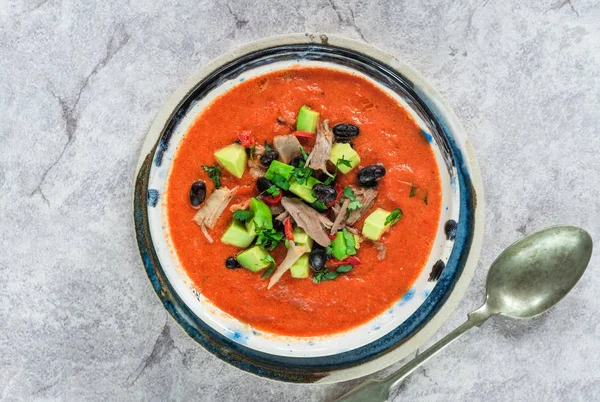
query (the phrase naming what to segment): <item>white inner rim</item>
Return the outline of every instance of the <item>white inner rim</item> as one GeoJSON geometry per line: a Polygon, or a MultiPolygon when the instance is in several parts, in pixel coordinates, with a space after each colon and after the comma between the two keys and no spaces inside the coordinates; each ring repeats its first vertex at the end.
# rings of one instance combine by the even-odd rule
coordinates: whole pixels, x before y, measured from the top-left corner
{"type": "Polygon", "coordinates": [[[416,311],[430,293],[436,283],[427,281],[431,267],[439,259],[447,262],[452,249],[452,242],[446,242],[443,225],[449,219],[459,220],[459,191],[457,183],[451,182],[443,157],[435,142],[432,143],[441,180],[442,192],[442,205],[437,235],[428,260],[419,277],[409,292],[414,296],[409,300],[400,299],[386,311],[365,324],[346,332],[328,336],[314,337],[295,337],[283,336],[254,329],[249,325],[241,322],[216,307],[196,289],[183,268],[170,241],[164,193],[172,160],[181,141],[191,124],[204,108],[218,96],[227,91],[243,80],[295,65],[303,65],[336,69],[357,75],[373,83],[397,100],[413,117],[422,129],[426,130],[426,126],[416,113],[398,95],[366,76],[349,68],[330,63],[306,60],[293,60],[269,64],[245,72],[235,79],[223,82],[200,101],[194,105],[190,112],[183,118],[174,131],[170,143],[170,147],[164,152],[161,167],[151,166],[148,188],[159,190],[160,201],[155,208],[148,207],[148,216],[150,231],[157,254],[167,277],[174,289],[188,307],[201,319],[216,331],[232,340],[250,348],[266,353],[283,356],[304,357],[327,356],[349,351],[368,344],[386,335],[401,324],[416,311]]]}

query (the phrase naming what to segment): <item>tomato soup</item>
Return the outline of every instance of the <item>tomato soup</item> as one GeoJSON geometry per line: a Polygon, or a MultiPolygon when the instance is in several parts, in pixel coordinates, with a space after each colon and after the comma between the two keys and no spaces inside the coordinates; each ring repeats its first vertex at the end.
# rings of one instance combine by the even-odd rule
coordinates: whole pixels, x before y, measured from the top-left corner
{"type": "MultiPolygon", "coordinates": [[[[441,184],[433,149],[410,114],[394,99],[379,87],[362,77],[345,71],[319,67],[295,66],[241,82],[214,100],[195,120],[181,142],[173,160],[166,191],[167,216],[172,244],[183,267],[200,292],[219,308],[239,320],[257,329],[277,334],[295,336],[320,336],[342,332],[367,322],[386,310],[411,287],[423,269],[435,240],[441,205],[441,184]],[[268,281],[262,275],[243,268],[226,269],[225,259],[240,252],[239,248],[222,243],[219,239],[232,221],[232,213],[227,207],[213,229],[209,231],[214,243],[209,242],[193,219],[197,211],[190,204],[190,185],[197,180],[205,180],[208,196],[215,186],[201,165],[215,165],[215,151],[234,143],[240,132],[250,132],[258,144],[271,143],[275,135],[291,134],[294,129],[286,122],[294,122],[302,105],[307,105],[333,126],[339,123],[350,123],[360,128],[360,133],[353,141],[353,146],[361,156],[360,165],[346,175],[338,174],[337,182],[341,185],[356,184],[358,169],[369,165],[383,164],[388,172],[377,184],[378,196],[371,209],[402,210],[402,218],[384,234],[380,241],[385,247],[385,257],[381,260],[380,251],[372,241],[362,241],[356,255],[361,261],[351,271],[333,280],[314,283],[312,279],[296,279],[285,273],[276,285],[267,290],[268,281]]],[[[242,178],[238,179],[224,170],[221,179],[223,186],[238,189],[229,206],[257,196],[256,179],[246,170],[242,178]]],[[[285,246],[279,245],[271,254],[278,265],[286,255],[285,246]]],[[[352,226],[360,232],[367,214],[352,226]]],[[[310,140],[300,139],[303,145],[310,140]]]]}

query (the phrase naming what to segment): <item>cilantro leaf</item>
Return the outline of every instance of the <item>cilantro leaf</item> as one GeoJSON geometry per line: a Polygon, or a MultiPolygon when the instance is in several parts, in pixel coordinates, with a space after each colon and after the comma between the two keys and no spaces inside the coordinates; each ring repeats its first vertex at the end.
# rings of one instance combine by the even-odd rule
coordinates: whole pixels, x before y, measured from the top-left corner
{"type": "Polygon", "coordinates": [[[256,244],[263,246],[270,251],[274,250],[285,235],[279,232],[272,228],[268,229],[261,227],[256,229],[255,229],[257,233],[257,237],[256,244]]]}
{"type": "Polygon", "coordinates": [[[272,150],[272,148],[269,143],[265,141],[264,145],[266,153],[267,152],[268,152],[272,150]]]}
{"type": "Polygon", "coordinates": [[[233,212],[233,218],[241,222],[246,222],[252,219],[253,215],[254,215],[252,211],[246,210],[239,210],[233,212]]]}
{"type": "Polygon", "coordinates": [[[220,179],[221,175],[221,171],[219,166],[217,165],[212,166],[202,165],[202,167],[206,172],[211,180],[212,180],[214,184],[216,189],[219,189],[222,185],[220,179]]]}
{"type": "Polygon", "coordinates": [[[261,279],[264,279],[270,277],[270,276],[273,272],[275,268],[275,266],[272,266],[266,270],[261,277],[261,279]]]}
{"type": "Polygon", "coordinates": [[[353,268],[353,266],[351,265],[340,265],[336,270],[337,273],[345,273],[350,272],[353,268]]]}
{"type": "Polygon", "coordinates": [[[354,192],[351,187],[347,186],[343,189],[343,195],[351,201],[349,205],[348,206],[348,211],[353,211],[358,209],[362,207],[363,205],[361,202],[356,199],[356,196],[354,192]]]}
{"type": "Polygon", "coordinates": [[[312,175],[314,170],[308,167],[298,167],[293,170],[292,175],[297,182],[301,184],[305,184],[312,175]]]}
{"type": "Polygon", "coordinates": [[[321,201],[318,201],[318,200],[309,205],[311,205],[314,209],[315,209],[321,212],[327,210],[327,205],[321,201]]]}
{"type": "Polygon", "coordinates": [[[299,148],[301,153],[304,160],[305,161],[307,160],[308,156],[308,155],[305,149],[303,148],[305,147],[300,146],[299,148]]]}
{"type": "Polygon", "coordinates": [[[280,188],[284,190],[289,190],[290,186],[290,184],[288,180],[284,177],[278,174],[273,174],[272,180],[273,184],[280,188]]]}
{"type": "Polygon", "coordinates": [[[249,157],[251,161],[254,161],[256,147],[254,144],[249,150],[249,157]]]}
{"type": "Polygon", "coordinates": [[[348,167],[352,167],[351,161],[345,159],[343,155],[341,158],[337,160],[336,165],[336,167],[340,164],[344,165],[348,167]]]}
{"type": "Polygon", "coordinates": [[[274,258],[270,255],[268,254],[265,258],[261,259],[261,262],[265,263],[270,265],[275,263],[275,262],[274,258]]]}
{"type": "Polygon", "coordinates": [[[265,190],[266,193],[272,196],[278,196],[280,193],[281,192],[279,188],[275,185],[271,185],[267,190],[265,190]]]}
{"type": "Polygon", "coordinates": [[[386,227],[388,225],[394,225],[402,218],[403,214],[401,209],[397,208],[395,208],[390,215],[386,218],[385,223],[386,227]]]}
{"type": "Polygon", "coordinates": [[[324,274],[321,280],[323,281],[336,279],[339,275],[338,273],[334,271],[331,271],[324,274]]]}

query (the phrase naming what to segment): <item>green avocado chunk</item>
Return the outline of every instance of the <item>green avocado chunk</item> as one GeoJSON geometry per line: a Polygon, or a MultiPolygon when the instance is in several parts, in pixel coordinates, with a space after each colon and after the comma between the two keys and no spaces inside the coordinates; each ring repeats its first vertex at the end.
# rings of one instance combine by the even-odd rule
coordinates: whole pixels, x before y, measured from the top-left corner
{"type": "Polygon", "coordinates": [[[335,238],[332,242],[332,249],[334,257],[339,260],[343,260],[351,255],[355,255],[356,251],[359,247],[359,243],[357,237],[345,229],[342,231],[338,231],[335,238]]]}
{"type": "Polygon", "coordinates": [[[319,113],[310,109],[308,106],[305,105],[300,108],[298,115],[297,120],[296,130],[314,133],[316,131],[316,127],[318,123],[319,113]]]}
{"type": "Polygon", "coordinates": [[[362,231],[363,236],[372,240],[377,241],[381,236],[390,226],[385,224],[387,218],[391,213],[383,209],[379,208],[373,212],[365,219],[362,231]]]}
{"type": "Polygon", "coordinates": [[[247,156],[245,148],[241,144],[234,143],[215,152],[214,156],[223,167],[233,175],[238,178],[242,178],[247,162],[247,156]]]}
{"type": "Polygon", "coordinates": [[[276,174],[281,176],[288,180],[289,180],[295,167],[285,164],[276,160],[273,160],[270,165],[264,176],[268,179],[272,181],[276,174]]]}
{"type": "Polygon", "coordinates": [[[232,245],[241,248],[245,248],[249,246],[255,238],[255,235],[248,232],[244,224],[236,220],[234,220],[230,225],[223,235],[221,239],[223,243],[232,245]]]}
{"type": "Polygon", "coordinates": [[[315,202],[317,199],[314,194],[312,189],[315,184],[320,184],[320,181],[313,177],[309,177],[306,183],[302,184],[293,179],[290,182],[290,186],[289,191],[296,195],[305,201],[311,203],[315,202]]]}
{"type": "Polygon", "coordinates": [[[255,235],[255,227],[270,229],[273,227],[272,222],[272,214],[270,208],[262,201],[255,198],[251,198],[249,209],[253,212],[253,217],[246,225],[247,230],[251,235],[255,235]]]}
{"type": "Polygon", "coordinates": [[[238,254],[236,258],[241,265],[253,272],[257,272],[269,266],[272,263],[263,261],[265,259],[269,256],[269,255],[265,248],[261,246],[254,246],[238,254]]]}
{"type": "Polygon", "coordinates": [[[292,231],[293,235],[295,244],[299,246],[306,246],[307,248],[306,252],[310,252],[312,250],[313,242],[314,242],[312,238],[302,229],[298,227],[297,227],[292,231]]]}
{"type": "Polygon", "coordinates": [[[307,278],[310,272],[309,261],[309,254],[305,253],[292,265],[290,269],[292,277],[300,279],[307,278]]]}
{"type": "Polygon", "coordinates": [[[356,151],[352,148],[350,144],[346,143],[335,143],[332,148],[330,155],[330,160],[336,167],[337,165],[338,170],[344,174],[348,173],[360,163],[360,157],[356,151]],[[342,158],[350,162],[350,166],[337,162],[342,158]]]}

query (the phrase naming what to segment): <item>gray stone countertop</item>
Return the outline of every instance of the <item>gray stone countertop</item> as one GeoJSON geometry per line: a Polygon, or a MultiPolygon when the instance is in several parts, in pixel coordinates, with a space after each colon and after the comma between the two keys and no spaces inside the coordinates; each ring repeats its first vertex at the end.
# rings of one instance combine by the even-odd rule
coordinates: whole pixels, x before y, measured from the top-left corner
{"type": "MultiPolygon", "coordinates": [[[[467,129],[481,165],[487,207],[484,246],[476,275],[463,302],[434,340],[464,321],[466,313],[480,304],[487,268],[503,248],[524,234],[553,224],[566,223],[583,226],[600,242],[600,3],[590,0],[497,1],[281,1],[275,2],[147,1],[1,0],[0,6],[0,401],[58,400],[100,400],[309,401],[331,400],[357,383],[305,386],[277,383],[250,376],[222,362],[198,346],[168,316],[151,287],[139,259],[132,228],[132,181],[139,150],[154,116],[172,92],[193,70],[244,42],[276,34],[311,31],[335,33],[362,40],[387,50],[420,71],[444,95],[467,129]]],[[[463,338],[407,379],[393,395],[393,400],[537,401],[600,400],[600,247],[596,247],[590,268],[572,294],[546,315],[530,321],[512,321],[497,318],[463,338]]]]}

